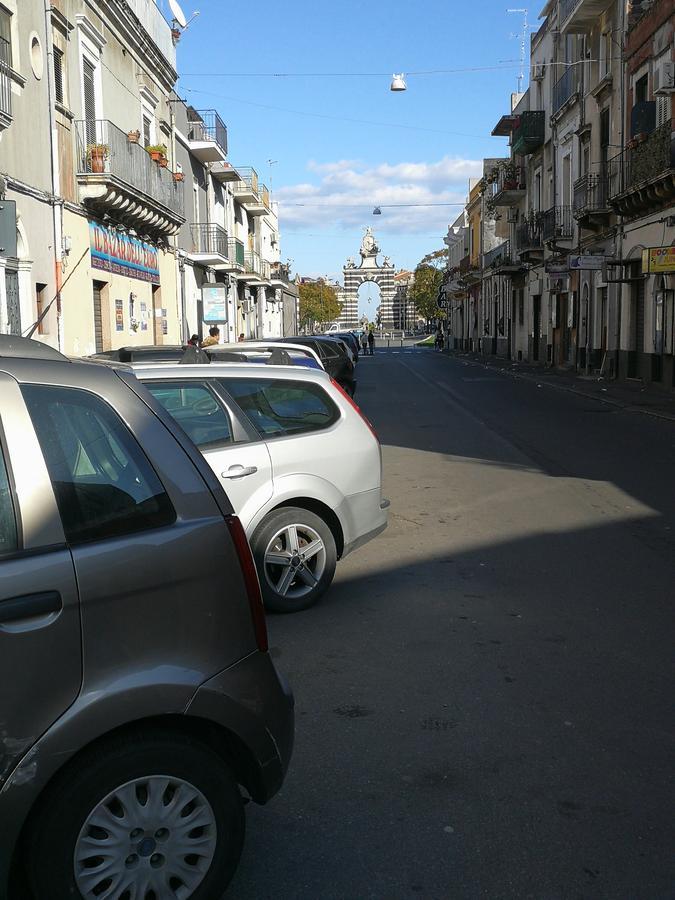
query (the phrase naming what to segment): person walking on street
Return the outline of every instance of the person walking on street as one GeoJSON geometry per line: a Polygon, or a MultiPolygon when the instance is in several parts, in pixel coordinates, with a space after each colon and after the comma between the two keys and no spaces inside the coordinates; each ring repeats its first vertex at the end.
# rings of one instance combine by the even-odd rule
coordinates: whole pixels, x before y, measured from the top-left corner
{"type": "Polygon", "coordinates": [[[368,346],[368,337],[366,331],[364,330],[361,336],[361,342],[362,355],[366,355],[367,350],[368,346]]]}
{"type": "Polygon", "coordinates": [[[439,328],[436,333],[435,344],[437,350],[442,351],[444,347],[444,334],[441,328],[439,328]]]}
{"type": "Polygon", "coordinates": [[[202,348],[203,348],[215,345],[219,343],[220,333],[218,326],[213,325],[209,330],[209,336],[201,344],[202,348]]]}
{"type": "Polygon", "coordinates": [[[367,341],[368,343],[369,355],[373,355],[374,351],[374,347],[375,339],[373,330],[371,329],[368,333],[367,341]]]}

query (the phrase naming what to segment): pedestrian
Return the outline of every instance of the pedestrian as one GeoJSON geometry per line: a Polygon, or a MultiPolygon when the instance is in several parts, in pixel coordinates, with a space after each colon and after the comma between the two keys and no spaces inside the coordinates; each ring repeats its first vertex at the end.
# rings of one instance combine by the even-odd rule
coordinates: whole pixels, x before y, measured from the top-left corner
{"type": "Polygon", "coordinates": [[[199,337],[197,334],[193,334],[187,342],[188,346],[198,346],[199,344],[199,337]]]}
{"type": "Polygon", "coordinates": [[[202,348],[211,346],[215,345],[219,343],[220,333],[219,327],[215,325],[209,328],[209,337],[203,340],[201,346],[202,348]]]}
{"type": "Polygon", "coordinates": [[[373,355],[374,351],[374,347],[375,339],[373,330],[371,329],[368,333],[367,341],[368,343],[369,355],[373,355]]]}
{"type": "Polygon", "coordinates": [[[244,342],[245,340],[245,338],[244,333],[240,333],[238,337],[238,342],[244,342]]]}
{"type": "Polygon", "coordinates": [[[368,346],[368,337],[365,328],[361,336],[361,342],[362,355],[366,355],[367,350],[368,346]]]}
{"type": "Polygon", "coordinates": [[[442,329],[439,327],[437,330],[435,337],[435,346],[437,350],[442,351],[444,346],[444,335],[442,329]]]}

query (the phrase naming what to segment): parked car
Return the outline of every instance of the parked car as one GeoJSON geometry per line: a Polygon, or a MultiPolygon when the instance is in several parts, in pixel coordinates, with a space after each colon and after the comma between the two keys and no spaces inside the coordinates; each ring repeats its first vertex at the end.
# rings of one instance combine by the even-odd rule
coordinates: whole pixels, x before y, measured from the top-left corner
{"type": "Polygon", "coordinates": [[[90,355],[87,359],[128,363],[154,363],[159,362],[208,363],[213,359],[222,362],[252,362],[293,365],[300,365],[308,367],[324,368],[318,355],[313,349],[305,346],[282,344],[271,341],[264,342],[242,342],[210,345],[207,349],[189,345],[145,345],[124,347],[100,352],[90,355]],[[286,354],[281,363],[281,352],[286,354]]]}
{"type": "Polygon", "coordinates": [[[219,481],[190,440],[129,371],[115,366],[70,361],[42,343],[2,335],[0,342],[0,728],[0,897],[30,892],[34,899],[168,897],[204,900],[221,897],[237,866],[245,834],[241,785],[255,801],[265,803],[281,786],[293,748],[293,699],[270,659],[259,583],[244,531],[219,481]]]}
{"type": "Polygon", "coordinates": [[[357,335],[351,331],[344,331],[342,332],[334,332],[329,336],[333,338],[338,338],[348,345],[353,355],[354,361],[358,361],[359,353],[359,341],[357,335]]]}
{"type": "Polygon", "coordinates": [[[339,340],[333,340],[329,337],[324,336],[296,337],[279,339],[285,343],[291,343],[309,347],[314,350],[321,360],[323,366],[328,373],[350,396],[354,396],[356,389],[355,367],[345,348],[339,340]]]}
{"type": "Polygon", "coordinates": [[[198,446],[213,470],[225,482],[227,493],[249,537],[267,609],[288,613],[309,607],[317,601],[332,582],[337,560],[378,535],[387,525],[389,503],[381,494],[382,468],[380,445],[369,423],[351,399],[325,372],[295,367],[258,367],[213,363],[209,366],[173,366],[133,367],[138,378],[198,446]]]}

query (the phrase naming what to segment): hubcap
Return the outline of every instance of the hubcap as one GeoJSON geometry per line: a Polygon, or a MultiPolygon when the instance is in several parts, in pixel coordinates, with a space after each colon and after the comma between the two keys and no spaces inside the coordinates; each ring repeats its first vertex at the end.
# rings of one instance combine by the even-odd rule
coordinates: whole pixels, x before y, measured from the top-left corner
{"type": "Polygon", "coordinates": [[[313,528],[304,524],[294,524],[285,526],[276,533],[269,542],[264,555],[264,570],[267,583],[280,596],[292,599],[301,599],[314,589],[323,575],[326,564],[326,550],[322,538],[313,528]]]}
{"type": "Polygon", "coordinates": [[[74,855],[75,883],[85,900],[162,900],[169,897],[184,900],[192,896],[211,866],[216,849],[217,829],[214,812],[204,795],[190,783],[170,776],[155,775],[128,782],[106,796],[89,814],[77,839],[74,855]]]}

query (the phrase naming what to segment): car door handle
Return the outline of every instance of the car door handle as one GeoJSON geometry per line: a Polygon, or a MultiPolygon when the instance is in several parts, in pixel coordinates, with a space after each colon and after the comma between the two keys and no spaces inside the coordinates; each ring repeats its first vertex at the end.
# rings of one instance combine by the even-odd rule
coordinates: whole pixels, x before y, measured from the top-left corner
{"type": "Polygon", "coordinates": [[[243,477],[257,473],[258,470],[256,466],[251,466],[245,467],[241,465],[233,465],[225,472],[221,472],[221,477],[225,479],[234,479],[243,477]]]}
{"type": "Polygon", "coordinates": [[[22,596],[0,601],[0,625],[37,616],[42,616],[58,612],[62,609],[61,594],[56,591],[51,591],[22,596]]]}

